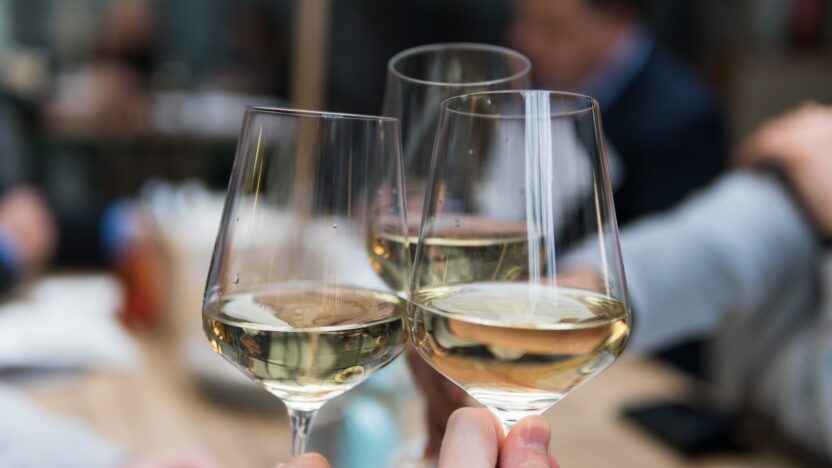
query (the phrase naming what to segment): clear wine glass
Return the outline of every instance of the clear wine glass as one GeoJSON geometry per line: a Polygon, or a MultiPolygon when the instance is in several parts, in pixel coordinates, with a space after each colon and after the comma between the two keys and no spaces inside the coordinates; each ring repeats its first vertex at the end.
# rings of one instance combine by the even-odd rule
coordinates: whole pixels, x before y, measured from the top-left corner
{"type": "Polygon", "coordinates": [[[463,95],[443,101],[413,273],[408,314],[411,337],[419,354],[435,369],[465,389],[475,399],[491,410],[508,430],[519,418],[547,410],[575,387],[602,371],[621,354],[629,335],[631,319],[597,101],[586,96],[544,91],[502,91],[463,95]]]}
{"type": "MultiPolygon", "coordinates": [[[[389,60],[383,108],[383,114],[400,119],[404,151],[407,213],[409,228],[406,239],[384,230],[385,223],[379,223],[373,237],[375,259],[373,265],[393,287],[408,281],[412,256],[415,252],[430,163],[440,110],[441,101],[450,97],[479,91],[521,89],[529,88],[530,61],[519,52],[499,46],[471,43],[446,43],[419,46],[399,52],[389,60]],[[409,242],[410,255],[395,255],[402,242],[409,242]]],[[[427,466],[430,462],[404,454],[398,459],[394,460],[390,466],[427,466]]],[[[422,441],[413,441],[414,448],[422,441]]]]}
{"type": "Polygon", "coordinates": [[[405,235],[406,224],[402,193],[401,158],[397,121],[393,118],[266,108],[247,108],[205,293],[203,312],[204,331],[216,352],[287,405],[293,430],[293,455],[302,454],[314,414],[325,402],[349,390],[395,359],[405,346],[404,303],[398,293],[390,290],[371,268],[366,242],[371,224],[382,218],[388,231],[405,235]]]}
{"type": "Polygon", "coordinates": [[[406,200],[415,236],[418,226],[440,109],[440,102],[449,97],[480,91],[522,89],[529,88],[530,61],[520,53],[507,48],[491,45],[471,43],[447,43],[421,46],[405,50],[392,57],[389,62],[383,110],[383,114],[400,119],[402,132],[406,185],[408,191],[406,200]]]}

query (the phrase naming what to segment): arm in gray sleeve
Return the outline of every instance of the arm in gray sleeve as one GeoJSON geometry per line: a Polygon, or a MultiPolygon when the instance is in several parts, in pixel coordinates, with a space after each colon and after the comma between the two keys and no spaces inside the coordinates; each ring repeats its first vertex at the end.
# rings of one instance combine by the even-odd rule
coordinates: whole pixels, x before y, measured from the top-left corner
{"type": "Polygon", "coordinates": [[[621,233],[622,255],[635,314],[635,326],[631,349],[649,350],[687,338],[715,332],[730,313],[740,310],[759,310],[766,307],[771,295],[794,280],[791,273],[814,263],[817,244],[812,230],[786,188],[775,178],[763,174],[733,172],[725,175],[708,188],[696,194],[668,213],[651,217],[624,228],[621,233]]]}
{"type": "Polygon", "coordinates": [[[778,349],[768,365],[763,370],[754,397],[755,409],[777,423],[780,428],[796,442],[828,460],[832,460],[832,292],[832,255],[826,253],[821,270],[821,285],[824,289],[823,303],[815,308],[810,316],[803,319],[798,330],[776,343],[772,343],[778,349]]]}
{"type": "Polygon", "coordinates": [[[55,468],[114,468],[122,465],[125,460],[123,451],[112,444],[98,437],[82,424],[57,417],[49,414],[36,407],[23,396],[12,388],[0,385],[0,466],[22,468],[50,467],[55,468]]]}
{"type": "Polygon", "coordinates": [[[815,414],[820,420],[818,425],[803,426],[803,433],[818,426],[817,435],[812,438],[819,450],[823,450],[823,454],[827,460],[832,460],[832,289],[832,255],[827,255],[824,267],[823,284],[825,288],[825,302],[818,323],[809,324],[809,328],[815,331],[815,338],[813,348],[815,355],[811,361],[811,365],[807,378],[815,383],[811,386],[815,389],[810,393],[812,400],[810,405],[817,401],[815,414]]]}
{"type": "Polygon", "coordinates": [[[753,409],[768,417],[800,444],[832,460],[832,280],[832,258],[827,259],[823,277],[817,275],[822,253],[815,235],[787,190],[775,178],[752,173],[731,173],[669,213],[653,217],[621,230],[622,253],[635,315],[634,347],[644,350],[658,347],[687,337],[705,334],[715,336],[712,365],[718,393],[730,403],[753,405],[753,409]],[[825,304],[818,302],[817,287],[819,280],[826,289],[825,304]]]}

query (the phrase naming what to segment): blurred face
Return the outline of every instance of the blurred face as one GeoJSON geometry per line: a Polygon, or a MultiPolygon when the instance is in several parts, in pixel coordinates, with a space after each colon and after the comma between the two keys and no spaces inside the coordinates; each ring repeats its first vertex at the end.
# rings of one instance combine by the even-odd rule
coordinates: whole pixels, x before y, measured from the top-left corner
{"type": "Polygon", "coordinates": [[[584,0],[514,0],[514,17],[509,29],[509,40],[512,46],[529,57],[532,62],[534,75],[539,84],[562,89],[576,89],[603,60],[628,21],[624,16],[592,7],[584,0]]]}

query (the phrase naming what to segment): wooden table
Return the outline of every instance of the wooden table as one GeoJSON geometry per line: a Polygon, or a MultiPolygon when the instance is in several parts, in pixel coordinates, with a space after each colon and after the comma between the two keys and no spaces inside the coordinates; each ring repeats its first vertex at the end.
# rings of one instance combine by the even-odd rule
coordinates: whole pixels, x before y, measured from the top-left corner
{"type": "Polygon", "coordinates": [[[622,409],[634,404],[655,402],[659,400],[679,400],[692,394],[694,387],[692,380],[685,375],[656,361],[648,360],[623,359],[567,397],[546,414],[553,430],[552,450],[563,467],[598,468],[604,467],[627,468],[698,468],[702,467],[761,468],[781,468],[806,467],[782,449],[771,448],[747,454],[707,457],[695,461],[687,459],[673,449],[654,438],[621,416],[622,409]]]}
{"type": "MultiPolygon", "coordinates": [[[[273,412],[240,411],[219,405],[203,397],[194,389],[170,347],[152,336],[139,336],[138,341],[145,355],[145,365],[137,375],[85,374],[76,384],[55,386],[34,384],[27,387],[28,394],[43,406],[57,413],[85,421],[102,435],[139,453],[158,453],[190,448],[206,452],[228,467],[269,467],[288,457],[289,433],[285,417],[277,403],[273,412]]],[[[686,377],[655,362],[640,360],[623,360],[564,400],[546,415],[553,425],[553,449],[564,467],[669,468],[723,467],[788,468],[802,466],[781,453],[765,452],[689,461],[620,417],[621,409],[628,404],[665,398],[678,398],[691,391],[691,383],[686,377]]],[[[412,430],[421,428],[420,403],[414,403],[407,416],[412,430]]]]}
{"type": "Polygon", "coordinates": [[[77,385],[58,385],[55,389],[36,381],[27,392],[34,400],[57,413],[85,421],[97,432],[124,447],[141,454],[160,454],[194,450],[207,453],[218,460],[223,467],[272,467],[277,461],[288,459],[290,454],[290,432],[283,410],[276,400],[273,411],[245,411],[219,404],[203,396],[196,388],[182,366],[174,347],[152,336],[141,336],[136,338],[144,354],[144,363],[136,375],[121,375],[92,372],[82,377],[77,385]]]}

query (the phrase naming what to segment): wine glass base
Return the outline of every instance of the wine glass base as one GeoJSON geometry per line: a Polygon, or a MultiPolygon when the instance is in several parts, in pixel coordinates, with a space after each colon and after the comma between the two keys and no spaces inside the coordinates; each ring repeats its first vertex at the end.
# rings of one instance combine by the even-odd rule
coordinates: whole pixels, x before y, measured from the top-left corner
{"type": "Polygon", "coordinates": [[[507,434],[518,421],[523,418],[528,416],[541,414],[546,410],[533,411],[535,410],[527,411],[507,411],[491,407],[486,407],[499,419],[505,435],[507,434]]]}
{"type": "Polygon", "coordinates": [[[563,394],[549,395],[543,397],[539,394],[526,394],[514,392],[500,392],[468,390],[469,394],[476,400],[491,411],[500,421],[506,434],[520,419],[528,416],[541,414],[563,398],[563,394]]]}

